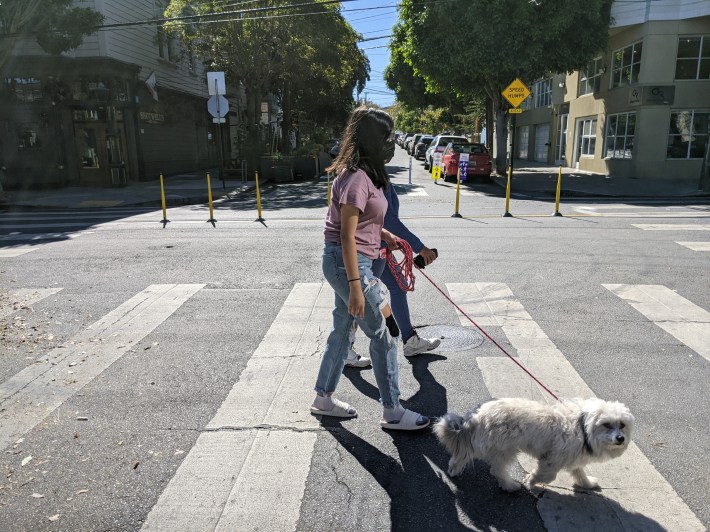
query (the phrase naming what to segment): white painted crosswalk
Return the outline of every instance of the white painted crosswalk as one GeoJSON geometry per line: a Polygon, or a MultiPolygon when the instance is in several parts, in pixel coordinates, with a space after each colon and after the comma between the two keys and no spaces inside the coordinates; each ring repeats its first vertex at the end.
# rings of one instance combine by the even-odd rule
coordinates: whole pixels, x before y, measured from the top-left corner
{"type": "Polygon", "coordinates": [[[0,448],[5,448],[39,423],[64,402],[102,372],[166,319],[190,297],[205,285],[170,285],[152,285],[127,301],[76,336],[65,346],[55,348],[26,368],[0,384],[0,448]]]}
{"type": "MultiPolygon", "coordinates": [[[[326,433],[308,409],[313,396],[312,386],[331,319],[333,292],[326,283],[296,284],[226,398],[209,421],[148,514],[141,529],[149,531],[199,530],[261,530],[288,531],[297,530],[316,443],[326,433]]],[[[189,299],[205,287],[201,284],[166,284],[149,286],[67,342],[0,384],[0,442],[5,449],[29,431],[165,321],[189,299]]],[[[548,530],[592,530],[587,523],[594,521],[604,529],[638,530],[638,515],[666,530],[693,531],[706,529],[693,512],[640,449],[633,443],[621,459],[590,467],[590,472],[602,479],[602,494],[578,493],[570,501],[571,478],[562,474],[537,500],[537,509],[548,530]]],[[[504,282],[446,283],[451,298],[482,328],[499,328],[510,343],[512,354],[549,388],[562,397],[592,397],[595,393],[504,282]]],[[[606,284],[602,286],[619,297],[619,305],[630,304],[643,316],[710,361],[710,313],[665,286],[606,284]]],[[[478,357],[476,361],[490,397],[514,396],[555,401],[501,353],[501,357],[478,357]]],[[[62,293],[60,288],[15,290],[7,295],[26,306],[62,293]]],[[[0,307],[0,319],[10,316],[17,306],[0,307]]],[[[530,470],[531,461],[521,457],[522,468],[530,470]]],[[[461,325],[472,325],[459,313],[461,325]]],[[[442,472],[427,458],[436,475],[442,472]]]]}
{"type": "Polygon", "coordinates": [[[295,530],[319,424],[309,411],[313,393],[308,384],[318,372],[319,352],[323,343],[323,325],[329,323],[333,297],[332,291],[319,284],[296,285],[239,379],[213,419],[208,425],[149,515],[143,530],[167,531],[182,530],[295,530]]]}
{"type": "MultiPolygon", "coordinates": [[[[639,530],[632,516],[639,514],[654,521],[665,530],[701,531],[706,529],[672,487],[657,471],[633,442],[622,457],[611,462],[589,466],[590,473],[601,478],[608,488],[603,490],[604,497],[617,504],[600,501],[597,495],[579,493],[574,507],[561,507],[558,497],[572,491],[573,485],[570,475],[561,474],[553,485],[549,485],[537,504],[539,512],[549,530],[588,530],[589,522],[604,521],[620,523],[623,530],[639,530]],[[606,517],[586,513],[601,511],[615,517],[609,521],[606,517]],[[587,511],[579,509],[585,505],[587,511]]],[[[515,350],[521,363],[557,395],[565,397],[589,397],[594,395],[592,391],[553,343],[514,297],[509,288],[504,283],[477,283],[473,284],[446,284],[451,296],[468,315],[480,325],[499,325],[515,350]]],[[[555,401],[521,371],[511,368],[512,362],[504,357],[494,358],[476,358],[492,397],[518,396],[538,400],[555,401]]],[[[520,462],[529,473],[535,462],[523,455],[520,462]]],[[[460,314],[461,325],[470,326],[470,322],[460,314]]]]}
{"type": "Polygon", "coordinates": [[[706,359],[710,362],[710,313],[689,301],[674,291],[664,286],[656,285],[638,285],[606,284],[602,285],[628,303],[651,321],[706,359]]]}

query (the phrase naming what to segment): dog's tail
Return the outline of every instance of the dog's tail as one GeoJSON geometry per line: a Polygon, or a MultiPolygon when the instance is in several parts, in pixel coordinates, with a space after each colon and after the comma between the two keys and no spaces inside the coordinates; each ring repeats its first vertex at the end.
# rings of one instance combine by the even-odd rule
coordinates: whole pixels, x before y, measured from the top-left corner
{"type": "Polygon", "coordinates": [[[456,455],[460,454],[461,450],[471,446],[469,440],[471,436],[469,431],[465,430],[468,421],[463,417],[454,413],[447,413],[435,423],[433,430],[437,438],[451,455],[456,455]]]}

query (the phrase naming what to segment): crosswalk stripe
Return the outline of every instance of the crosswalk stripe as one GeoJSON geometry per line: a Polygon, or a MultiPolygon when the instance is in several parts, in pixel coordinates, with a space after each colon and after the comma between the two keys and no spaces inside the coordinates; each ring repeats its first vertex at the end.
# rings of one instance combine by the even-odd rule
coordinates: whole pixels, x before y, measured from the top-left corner
{"type": "Polygon", "coordinates": [[[630,224],[633,226],[643,230],[664,231],[710,231],[710,224],[630,224]]]}
{"type": "Polygon", "coordinates": [[[35,246],[16,246],[10,248],[0,249],[0,258],[12,258],[20,256],[35,250],[38,248],[35,246]]]}
{"type": "MultiPolygon", "coordinates": [[[[572,487],[572,479],[567,473],[560,474],[553,485],[548,485],[538,504],[538,510],[548,530],[588,530],[590,523],[611,522],[625,530],[639,530],[638,514],[668,530],[700,531],[706,529],[668,482],[656,470],[639,448],[632,442],[623,456],[610,462],[588,466],[590,472],[601,479],[605,498],[582,492],[576,494],[574,504],[564,504],[572,487]]],[[[447,283],[447,288],[453,300],[479,325],[499,325],[516,351],[521,363],[548,387],[563,397],[588,397],[594,394],[554,344],[515,298],[511,290],[503,283],[447,283]]],[[[533,382],[507,358],[490,358],[478,357],[477,361],[492,397],[516,396],[548,401],[554,400],[527,381],[533,382]]],[[[519,461],[526,471],[532,470],[535,461],[522,454],[519,461]]],[[[470,326],[470,322],[459,313],[461,324],[470,326]]]]}
{"type": "MultiPolygon", "coordinates": [[[[4,235],[0,235],[0,241],[38,241],[57,240],[72,239],[87,233],[85,232],[53,232],[51,233],[25,233],[4,235]]],[[[24,228],[27,226],[21,226],[24,228]]]]}
{"type": "Polygon", "coordinates": [[[29,307],[41,300],[59,292],[64,288],[39,288],[33,289],[25,288],[23,289],[12,290],[7,293],[7,305],[4,301],[0,301],[0,319],[1,319],[23,308],[29,307]]]}
{"type": "Polygon", "coordinates": [[[706,359],[710,361],[710,313],[679,295],[674,291],[662,285],[640,285],[604,284],[603,286],[628,303],[651,321],[706,359]]]}
{"type": "Polygon", "coordinates": [[[397,195],[402,196],[428,196],[428,194],[424,188],[424,187],[418,185],[398,184],[395,186],[397,190],[397,195]]]}
{"type": "Polygon", "coordinates": [[[694,251],[710,251],[710,242],[682,242],[676,241],[677,244],[681,245],[690,249],[694,251]]]}
{"type": "Polygon", "coordinates": [[[320,425],[317,419],[310,415],[309,406],[313,396],[312,387],[320,362],[320,352],[327,333],[322,324],[331,322],[333,291],[319,282],[295,285],[265,336],[215,416],[208,424],[151,511],[142,529],[147,531],[200,530],[294,530],[297,524],[314,446],[320,425]]]}
{"type": "Polygon", "coordinates": [[[152,285],[130,299],[67,342],[72,347],[58,347],[9,379],[0,384],[0,448],[4,448],[38,424],[65,401],[108,367],[164,321],[187,300],[205,285],[199,284],[166,284],[152,285]]]}

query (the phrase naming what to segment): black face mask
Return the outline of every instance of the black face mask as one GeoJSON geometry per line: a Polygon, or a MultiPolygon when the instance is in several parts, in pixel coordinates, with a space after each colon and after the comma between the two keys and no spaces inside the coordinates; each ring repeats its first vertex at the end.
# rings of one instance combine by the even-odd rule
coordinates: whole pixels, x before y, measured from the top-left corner
{"type": "Polygon", "coordinates": [[[395,150],[395,144],[394,139],[388,138],[385,142],[383,149],[384,160],[387,161],[391,160],[394,156],[395,150]]]}

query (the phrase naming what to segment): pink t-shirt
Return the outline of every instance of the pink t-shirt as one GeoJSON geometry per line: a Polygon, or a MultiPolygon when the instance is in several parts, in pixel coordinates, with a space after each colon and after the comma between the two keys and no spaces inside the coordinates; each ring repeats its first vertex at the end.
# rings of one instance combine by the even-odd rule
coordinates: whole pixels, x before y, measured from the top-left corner
{"type": "Polygon", "coordinates": [[[358,169],[354,171],[349,170],[342,173],[333,181],[331,201],[326,217],[324,234],[326,243],[341,243],[340,231],[341,227],[341,216],[340,205],[344,204],[356,207],[360,212],[355,234],[356,247],[358,252],[372,259],[378,258],[381,239],[381,232],[387,207],[387,202],[382,189],[378,189],[369,177],[363,170],[358,169]]]}

